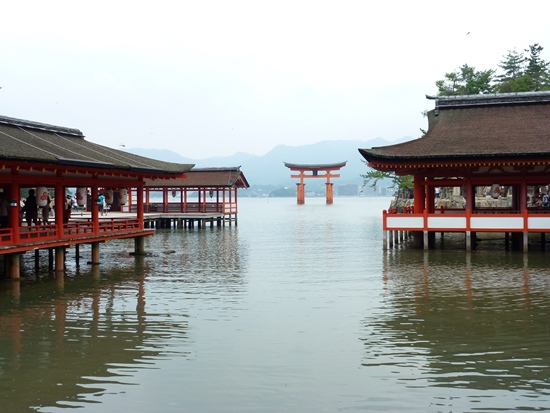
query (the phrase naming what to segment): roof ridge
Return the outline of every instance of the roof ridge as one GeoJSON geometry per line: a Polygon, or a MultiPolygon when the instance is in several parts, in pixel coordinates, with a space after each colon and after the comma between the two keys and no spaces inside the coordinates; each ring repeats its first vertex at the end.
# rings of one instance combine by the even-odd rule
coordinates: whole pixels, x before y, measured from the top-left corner
{"type": "Polygon", "coordinates": [[[435,100],[435,109],[436,115],[442,109],[462,107],[487,106],[510,105],[545,103],[550,103],[550,91],[537,91],[535,92],[494,93],[492,94],[466,95],[436,96],[426,95],[427,99],[435,100]]]}
{"type": "Polygon", "coordinates": [[[38,122],[20,119],[14,118],[9,117],[0,115],[0,123],[16,126],[35,129],[72,135],[84,137],[83,133],[78,129],[59,126],[38,122]]]}

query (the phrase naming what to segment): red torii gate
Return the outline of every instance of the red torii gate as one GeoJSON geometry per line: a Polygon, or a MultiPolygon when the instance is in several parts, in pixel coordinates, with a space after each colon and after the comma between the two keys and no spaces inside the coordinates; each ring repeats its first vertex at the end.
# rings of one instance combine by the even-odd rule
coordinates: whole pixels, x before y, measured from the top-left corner
{"type": "Polygon", "coordinates": [[[297,204],[305,204],[305,189],[304,178],[327,178],[326,187],[326,204],[333,204],[333,185],[330,181],[331,178],[339,178],[341,174],[333,174],[332,171],[338,171],[346,165],[347,161],[338,163],[330,164],[294,164],[285,162],[285,166],[289,168],[292,171],[299,171],[298,175],[291,175],[291,178],[299,178],[300,182],[296,184],[297,186],[297,204]],[[319,171],[325,172],[319,175],[319,171]]]}

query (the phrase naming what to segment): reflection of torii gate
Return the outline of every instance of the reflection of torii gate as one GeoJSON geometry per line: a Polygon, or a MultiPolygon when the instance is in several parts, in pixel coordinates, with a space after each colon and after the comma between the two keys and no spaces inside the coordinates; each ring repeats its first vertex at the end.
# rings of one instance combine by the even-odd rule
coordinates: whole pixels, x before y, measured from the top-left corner
{"type": "Polygon", "coordinates": [[[331,171],[339,171],[342,167],[346,165],[347,161],[333,164],[294,164],[285,162],[285,166],[289,168],[292,171],[298,171],[299,175],[291,175],[291,178],[299,178],[300,182],[296,184],[297,186],[297,204],[305,204],[305,189],[304,178],[327,178],[326,187],[326,204],[333,204],[333,183],[329,182],[331,178],[339,178],[341,174],[332,174],[331,171]],[[324,174],[319,174],[319,171],[324,171],[324,174]],[[311,172],[311,174],[307,174],[307,172],[311,172]]]}

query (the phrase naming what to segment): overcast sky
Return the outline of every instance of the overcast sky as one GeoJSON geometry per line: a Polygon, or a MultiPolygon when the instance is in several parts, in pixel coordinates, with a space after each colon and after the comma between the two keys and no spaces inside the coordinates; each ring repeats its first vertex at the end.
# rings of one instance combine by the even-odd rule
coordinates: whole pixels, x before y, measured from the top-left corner
{"type": "Polygon", "coordinates": [[[547,19],[550,1],[528,1],[512,6],[502,1],[321,1],[209,1],[69,0],[29,1],[9,1],[1,6],[0,43],[0,115],[80,129],[91,142],[114,147],[170,149],[190,158],[230,155],[239,151],[263,155],[278,144],[299,145],[321,141],[382,138],[393,140],[406,136],[418,137],[428,124],[420,112],[433,108],[433,101],[426,100],[425,94],[436,94],[435,81],[466,63],[480,70],[496,68],[508,50],[522,51],[535,42],[545,47],[541,57],[550,61],[550,32],[547,19]]]}

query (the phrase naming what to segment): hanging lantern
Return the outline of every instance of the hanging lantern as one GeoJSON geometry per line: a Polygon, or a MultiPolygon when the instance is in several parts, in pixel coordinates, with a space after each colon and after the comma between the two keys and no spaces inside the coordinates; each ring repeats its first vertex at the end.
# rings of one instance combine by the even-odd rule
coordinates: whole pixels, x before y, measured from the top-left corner
{"type": "Polygon", "coordinates": [[[80,206],[85,206],[87,202],[87,188],[85,187],[78,187],[76,192],[76,196],[77,204],[80,206]]]}
{"type": "Polygon", "coordinates": [[[491,187],[491,196],[496,199],[497,197],[498,199],[501,194],[501,188],[499,184],[498,183],[494,183],[491,187]]]}
{"type": "Polygon", "coordinates": [[[49,196],[48,190],[45,186],[41,186],[36,188],[36,201],[38,206],[41,207],[46,206],[49,196]]]}
{"type": "Polygon", "coordinates": [[[126,205],[126,204],[128,200],[128,196],[127,189],[125,188],[119,188],[119,204],[122,205],[126,205]]]}
{"type": "Polygon", "coordinates": [[[105,192],[105,201],[107,205],[111,205],[113,202],[113,190],[111,189],[107,189],[105,192]]]}
{"type": "Polygon", "coordinates": [[[172,197],[174,197],[175,199],[176,195],[176,190],[172,190],[172,197]]]}

